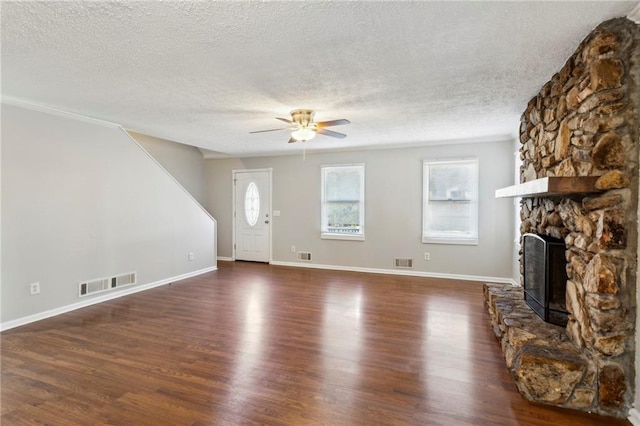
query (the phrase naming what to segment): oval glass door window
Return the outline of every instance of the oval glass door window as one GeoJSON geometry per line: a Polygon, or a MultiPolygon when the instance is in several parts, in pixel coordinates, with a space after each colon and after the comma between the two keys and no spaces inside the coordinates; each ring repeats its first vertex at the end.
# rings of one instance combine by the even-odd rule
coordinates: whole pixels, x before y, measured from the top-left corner
{"type": "Polygon", "coordinates": [[[245,209],[245,216],[248,224],[252,227],[256,225],[259,216],[260,210],[260,198],[258,189],[255,183],[251,182],[246,189],[244,209],[245,209]]]}

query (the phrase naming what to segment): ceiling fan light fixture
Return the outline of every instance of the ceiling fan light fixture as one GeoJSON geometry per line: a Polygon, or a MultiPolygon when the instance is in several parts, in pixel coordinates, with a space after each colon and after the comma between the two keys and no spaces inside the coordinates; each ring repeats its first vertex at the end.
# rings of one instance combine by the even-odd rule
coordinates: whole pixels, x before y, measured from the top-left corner
{"type": "Polygon", "coordinates": [[[316,132],[311,128],[307,127],[302,127],[292,132],[291,136],[298,141],[308,141],[312,139],[316,136],[316,132]]]}
{"type": "Polygon", "coordinates": [[[317,133],[322,135],[340,139],[344,138],[348,135],[326,129],[327,127],[350,124],[350,120],[343,119],[315,122],[313,120],[315,113],[313,110],[305,109],[298,109],[290,112],[291,116],[291,120],[285,118],[277,117],[275,118],[290,125],[288,128],[282,128],[252,131],[248,133],[260,133],[287,130],[291,131],[291,136],[288,143],[292,143],[300,141],[305,142],[315,138],[317,133]]]}
{"type": "Polygon", "coordinates": [[[302,127],[306,127],[313,123],[313,120],[315,113],[313,110],[305,109],[298,109],[290,112],[292,117],[292,121],[302,127]]]}

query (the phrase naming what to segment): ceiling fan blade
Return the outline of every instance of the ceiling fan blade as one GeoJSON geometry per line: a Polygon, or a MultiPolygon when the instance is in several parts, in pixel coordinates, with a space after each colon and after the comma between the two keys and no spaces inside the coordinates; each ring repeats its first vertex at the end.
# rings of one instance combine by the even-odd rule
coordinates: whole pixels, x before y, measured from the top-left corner
{"type": "Polygon", "coordinates": [[[350,121],[346,119],[337,119],[339,120],[334,120],[318,122],[314,123],[316,124],[318,128],[322,128],[327,127],[341,125],[350,124],[350,121]]]}
{"type": "Polygon", "coordinates": [[[270,129],[266,130],[254,131],[248,132],[251,134],[256,133],[269,132],[273,131],[290,130],[287,128],[279,128],[277,129],[270,129]]]}
{"type": "Polygon", "coordinates": [[[341,139],[346,137],[348,135],[341,133],[325,129],[318,129],[316,132],[323,135],[341,139]]]}
{"type": "Polygon", "coordinates": [[[298,141],[292,137],[291,137],[288,142],[289,143],[294,143],[298,141]]]}
{"type": "Polygon", "coordinates": [[[290,124],[294,124],[293,121],[292,121],[288,119],[277,117],[276,118],[276,119],[287,123],[290,124]]]}

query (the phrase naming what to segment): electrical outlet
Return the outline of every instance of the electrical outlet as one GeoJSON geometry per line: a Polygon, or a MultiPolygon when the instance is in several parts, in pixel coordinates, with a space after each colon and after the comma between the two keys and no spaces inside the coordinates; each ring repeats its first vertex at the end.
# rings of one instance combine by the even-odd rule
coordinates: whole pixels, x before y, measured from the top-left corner
{"type": "Polygon", "coordinates": [[[291,253],[295,253],[296,252],[296,248],[295,245],[291,245],[290,249],[291,253]]]}
{"type": "Polygon", "coordinates": [[[430,259],[430,253],[426,252],[424,254],[424,259],[425,261],[429,261],[430,259]]]}
{"type": "Polygon", "coordinates": [[[30,293],[31,295],[35,295],[40,293],[40,282],[30,283],[30,293]]]}
{"type": "Polygon", "coordinates": [[[188,255],[188,259],[189,261],[193,261],[194,259],[194,254],[195,253],[191,252],[188,255]]]}

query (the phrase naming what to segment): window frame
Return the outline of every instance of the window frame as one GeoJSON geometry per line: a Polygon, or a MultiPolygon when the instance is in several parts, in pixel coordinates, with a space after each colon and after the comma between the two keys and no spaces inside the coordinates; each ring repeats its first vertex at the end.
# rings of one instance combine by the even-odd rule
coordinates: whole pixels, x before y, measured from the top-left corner
{"type": "Polygon", "coordinates": [[[343,164],[321,165],[321,177],[320,181],[321,189],[320,235],[321,239],[365,241],[365,163],[351,163],[349,164],[343,164]],[[360,179],[359,210],[359,232],[354,234],[350,233],[344,233],[328,232],[327,229],[326,193],[325,182],[327,173],[337,169],[354,169],[359,171],[360,179]]]}
{"type": "MultiPolygon", "coordinates": [[[[479,231],[478,227],[479,205],[479,159],[476,157],[465,157],[463,158],[437,159],[427,159],[423,160],[423,173],[422,232],[422,243],[429,244],[475,245],[479,245],[479,231]],[[470,185],[472,192],[470,200],[472,211],[470,221],[471,235],[465,236],[451,232],[429,232],[427,224],[428,224],[429,201],[434,201],[429,199],[430,174],[429,175],[430,167],[436,165],[474,165],[474,181],[470,185]]],[[[441,201],[447,201],[456,202],[456,200],[438,200],[441,201]]]]}

